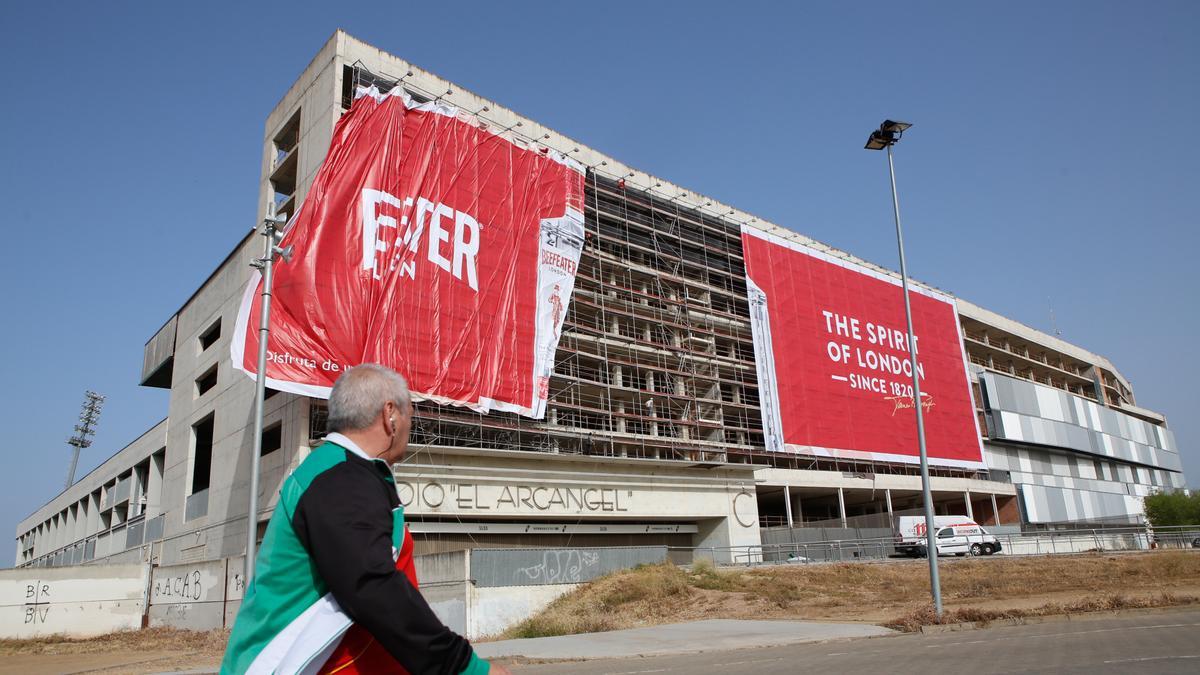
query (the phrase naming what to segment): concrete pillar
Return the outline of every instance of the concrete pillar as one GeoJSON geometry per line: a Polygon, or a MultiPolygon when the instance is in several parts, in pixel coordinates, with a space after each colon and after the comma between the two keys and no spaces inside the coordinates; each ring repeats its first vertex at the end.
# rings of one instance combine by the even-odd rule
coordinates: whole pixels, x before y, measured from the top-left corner
{"type": "Polygon", "coordinates": [[[78,504],[73,504],[67,508],[67,520],[65,530],[65,535],[64,544],[70,544],[78,539],[77,533],[78,525],[78,504]]]}
{"type": "Polygon", "coordinates": [[[84,530],[84,537],[89,536],[97,532],[99,521],[99,505],[97,497],[94,493],[89,493],[85,498],[87,506],[87,515],[84,530]]]}
{"type": "Polygon", "coordinates": [[[742,397],[742,389],[741,385],[736,385],[731,385],[731,394],[732,402],[738,404],[742,402],[741,395],[742,397]]]}
{"type": "Polygon", "coordinates": [[[679,396],[683,396],[686,394],[685,383],[681,377],[677,377],[674,382],[674,389],[675,395],[679,396]]]}
{"type": "MultiPolygon", "coordinates": [[[[616,423],[616,431],[624,434],[627,430],[627,420],[622,416],[618,416],[615,421],[616,423]]],[[[618,401],[616,405],[616,412],[621,415],[626,414],[626,409],[624,401],[618,401]]]]}
{"type": "Polygon", "coordinates": [[[839,515],[841,523],[841,527],[845,529],[848,527],[844,501],[844,491],[842,487],[838,487],[838,497],[839,515]]]}
{"type": "Polygon", "coordinates": [[[623,370],[622,365],[612,365],[611,378],[611,383],[615,386],[623,386],[623,370]]]}
{"type": "Polygon", "coordinates": [[[610,324],[609,333],[615,335],[620,335],[620,320],[618,316],[614,315],[611,319],[610,324]]]}
{"type": "Polygon", "coordinates": [[[895,529],[895,523],[893,511],[893,507],[890,489],[885,489],[885,499],[888,516],[889,526],[895,529]]]}
{"type": "Polygon", "coordinates": [[[790,490],[788,485],[784,485],[784,495],[787,524],[788,528],[793,528],[794,526],[791,504],[790,490]]]}
{"type": "Polygon", "coordinates": [[[645,386],[646,390],[653,392],[655,391],[655,382],[654,371],[647,370],[645,376],[645,386]]]}
{"type": "Polygon", "coordinates": [[[558,416],[556,408],[549,408],[547,416],[548,420],[548,424],[553,425],[557,425],[558,423],[557,418],[558,416]]]}
{"type": "Polygon", "coordinates": [[[973,521],[974,519],[970,493],[969,490],[964,492],[964,499],[966,507],[967,518],[973,521]]]}
{"type": "Polygon", "coordinates": [[[647,325],[642,332],[642,340],[646,342],[653,342],[652,336],[652,332],[651,327],[647,325]]]}
{"type": "Polygon", "coordinates": [[[993,511],[993,515],[994,525],[1000,525],[1000,523],[996,498],[994,492],[990,495],[993,511]]]}
{"type": "Polygon", "coordinates": [[[165,455],[156,453],[151,458],[148,478],[147,493],[147,503],[146,518],[152,518],[162,513],[162,491],[165,455]]]}

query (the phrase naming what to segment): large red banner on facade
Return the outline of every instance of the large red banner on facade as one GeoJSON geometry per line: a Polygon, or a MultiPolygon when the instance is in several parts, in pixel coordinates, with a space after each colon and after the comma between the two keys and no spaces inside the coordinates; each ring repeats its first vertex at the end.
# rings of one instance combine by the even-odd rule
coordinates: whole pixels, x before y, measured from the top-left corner
{"type": "MultiPolygon", "coordinates": [[[[767,449],[828,457],[916,463],[919,456],[907,328],[900,280],[747,226],[741,230],[767,449]]],[[[951,297],[909,285],[929,463],[962,467],[983,467],[981,444],[967,372],[956,307],[951,297]]]]}
{"type": "MultiPolygon", "coordinates": [[[[551,150],[525,144],[447,104],[413,104],[397,89],[387,96],[368,89],[338,122],[329,151],[299,211],[288,225],[280,246],[294,246],[293,260],[275,263],[266,380],[271,388],[325,398],[338,375],[359,363],[376,362],[392,367],[407,378],[414,397],[483,411],[502,410],[539,418],[543,415],[550,372],[584,240],[582,166],[551,150]]],[[[232,347],[234,365],[253,377],[256,373],[261,277],[256,274],[244,294],[232,347]]]]}

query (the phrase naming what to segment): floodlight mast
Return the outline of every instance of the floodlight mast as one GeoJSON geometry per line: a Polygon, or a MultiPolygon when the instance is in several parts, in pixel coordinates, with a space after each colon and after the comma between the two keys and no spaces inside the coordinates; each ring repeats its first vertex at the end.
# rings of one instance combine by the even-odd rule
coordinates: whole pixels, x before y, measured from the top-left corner
{"type": "Polygon", "coordinates": [[[892,148],[900,139],[904,131],[911,127],[909,123],[885,120],[878,129],[872,132],[864,149],[875,150],[886,149],[887,153],[897,239],[908,333],[907,337],[913,377],[913,401],[917,424],[920,466],[926,530],[926,553],[929,563],[931,592],[936,615],[941,618],[943,610],[937,561],[936,530],[931,491],[923,416],[923,403],[920,390],[920,379],[909,292],[909,287],[898,202],[892,148]]]}
{"type": "Polygon", "coordinates": [[[73,453],[65,488],[70,488],[73,483],[81,449],[88,447],[92,444],[91,437],[95,433],[94,428],[98,421],[101,410],[106,397],[90,390],[85,392],[85,398],[79,417],[79,424],[74,427],[76,433],[67,440],[68,444],[73,447],[73,453]]]}
{"type": "Polygon", "coordinates": [[[263,431],[266,378],[267,345],[269,334],[269,316],[272,291],[273,267],[276,256],[282,257],[285,262],[292,258],[292,246],[281,249],[278,245],[283,235],[282,227],[288,222],[286,216],[275,214],[275,203],[268,203],[268,212],[263,222],[262,235],[265,239],[263,257],[251,261],[251,266],[262,270],[262,290],[260,298],[260,320],[257,362],[254,428],[252,453],[250,458],[251,468],[247,525],[247,544],[245,564],[245,587],[248,588],[254,574],[257,540],[258,490],[263,431]]]}

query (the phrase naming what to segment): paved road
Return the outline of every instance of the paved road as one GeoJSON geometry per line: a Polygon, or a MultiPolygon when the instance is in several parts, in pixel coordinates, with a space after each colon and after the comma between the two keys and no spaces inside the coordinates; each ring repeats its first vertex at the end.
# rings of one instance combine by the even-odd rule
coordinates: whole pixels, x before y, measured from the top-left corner
{"type": "Polygon", "coordinates": [[[480,657],[488,658],[521,656],[536,660],[591,659],[679,655],[697,652],[697,644],[710,651],[752,649],[851,638],[892,635],[894,631],[869,624],[802,621],[770,621],[713,619],[693,622],[579,635],[510,640],[477,644],[475,648],[480,657]]]}
{"type": "Polygon", "coordinates": [[[969,672],[975,675],[990,673],[1151,673],[1160,674],[1200,672],[1200,610],[1149,613],[928,635],[916,634],[834,641],[822,643],[685,655],[516,666],[515,674],[568,673],[595,675],[641,675],[681,673],[722,674],[738,673],[789,674],[798,672],[861,673],[969,672]]]}

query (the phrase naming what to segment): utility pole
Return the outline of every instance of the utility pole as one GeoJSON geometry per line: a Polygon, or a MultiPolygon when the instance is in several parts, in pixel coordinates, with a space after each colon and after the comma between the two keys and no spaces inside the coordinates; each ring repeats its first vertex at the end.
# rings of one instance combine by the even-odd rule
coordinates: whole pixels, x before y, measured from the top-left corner
{"type": "Polygon", "coordinates": [[[267,359],[267,346],[269,334],[269,317],[272,289],[274,261],[277,255],[287,261],[291,259],[292,247],[280,248],[278,244],[283,236],[282,226],[286,223],[286,217],[275,213],[274,203],[269,203],[261,234],[265,237],[264,256],[251,262],[251,266],[261,270],[263,276],[260,300],[260,319],[256,384],[253,448],[250,460],[251,466],[249,497],[247,544],[245,564],[245,583],[247,589],[254,575],[257,537],[258,490],[263,431],[267,359]]]}

